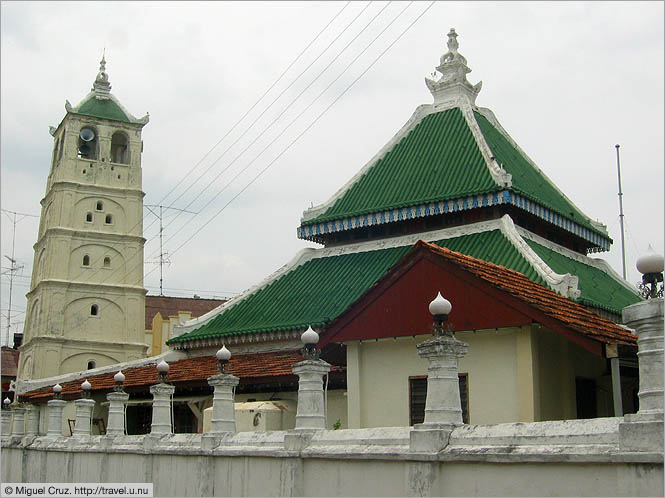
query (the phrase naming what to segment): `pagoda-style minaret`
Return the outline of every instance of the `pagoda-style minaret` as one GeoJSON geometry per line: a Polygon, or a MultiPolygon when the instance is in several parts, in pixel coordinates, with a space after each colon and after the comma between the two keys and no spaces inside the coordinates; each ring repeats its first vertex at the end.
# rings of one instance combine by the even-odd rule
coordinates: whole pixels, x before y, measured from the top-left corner
{"type": "Polygon", "coordinates": [[[20,352],[19,379],[36,379],[139,358],[145,356],[144,325],[145,291],[143,287],[143,258],[142,209],[141,132],[149,116],[138,119],[132,116],[110,92],[111,88],[104,56],[91,91],[76,107],[66,102],[66,115],[58,126],[50,128],[54,146],[45,196],[42,200],[41,220],[35,252],[31,287],[29,293],[24,342],[20,352]]]}

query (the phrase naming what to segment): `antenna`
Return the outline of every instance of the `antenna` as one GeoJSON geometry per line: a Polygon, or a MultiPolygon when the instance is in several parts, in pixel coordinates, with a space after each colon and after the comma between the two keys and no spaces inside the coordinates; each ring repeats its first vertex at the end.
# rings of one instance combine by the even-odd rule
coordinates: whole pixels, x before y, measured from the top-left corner
{"type": "Polygon", "coordinates": [[[621,239],[622,263],[622,274],[624,281],[626,278],[625,244],[624,229],[624,223],[623,202],[622,197],[623,197],[621,181],[620,160],[619,152],[620,144],[615,144],[616,151],[616,155],[618,178],[618,188],[619,208],[620,212],[619,217],[620,221],[621,239]]]}
{"type": "Polygon", "coordinates": [[[170,264],[170,261],[165,260],[165,256],[168,257],[168,253],[164,253],[163,248],[163,209],[169,209],[187,213],[196,214],[196,213],[182,209],[175,208],[167,206],[165,207],[161,205],[144,205],[151,213],[159,218],[160,225],[159,228],[160,254],[159,253],[160,276],[160,296],[163,296],[163,266],[165,262],[170,264]],[[159,214],[155,213],[151,208],[156,208],[159,207],[159,214]]]}
{"type": "Polygon", "coordinates": [[[11,256],[3,255],[11,262],[11,266],[9,270],[9,298],[7,316],[6,346],[10,345],[11,315],[12,300],[13,280],[15,274],[23,269],[25,265],[18,265],[15,256],[15,242],[16,224],[27,217],[33,217],[37,218],[39,216],[10,211],[3,209],[2,210],[9,218],[12,222],[13,226],[12,241],[12,252],[11,256]],[[20,215],[20,219],[16,218],[20,215]]]}

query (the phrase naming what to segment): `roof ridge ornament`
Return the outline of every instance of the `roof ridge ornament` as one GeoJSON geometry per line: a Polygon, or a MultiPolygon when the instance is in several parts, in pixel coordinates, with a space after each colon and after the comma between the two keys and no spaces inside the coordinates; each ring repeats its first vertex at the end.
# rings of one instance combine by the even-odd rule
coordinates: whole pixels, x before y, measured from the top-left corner
{"type": "Polygon", "coordinates": [[[444,104],[462,100],[467,102],[472,105],[475,105],[475,100],[482,86],[482,81],[472,86],[465,76],[472,70],[468,67],[466,58],[458,52],[459,44],[455,28],[451,28],[448,34],[448,40],[447,44],[448,50],[440,59],[440,65],[436,67],[435,75],[437,70],[442,76],[437,80],[425,78],[426,84],[433,96],[435,105],[444,104]]]}
{"type": "Polygon", "coordinates": [[[95,94],[95,98],[100,100],[109,99],[111,87],[108,76],[106,72],[105,49],[100,63],[99,71],[93,84],[92,90],[95,94]]]}

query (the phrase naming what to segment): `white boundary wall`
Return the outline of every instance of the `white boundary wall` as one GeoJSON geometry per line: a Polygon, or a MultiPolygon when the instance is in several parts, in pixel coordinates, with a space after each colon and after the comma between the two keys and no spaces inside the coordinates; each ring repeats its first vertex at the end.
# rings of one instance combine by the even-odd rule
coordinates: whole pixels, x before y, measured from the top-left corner
{"type": "Polygon", "coordinates": [[[589,420],[461,426],[452,431],[448,445],[439,452],[419,452],[411,450],[409,444],[412,427],[319,431],[304,434],[291,431],[235,433],[217,439],[201,435],[181,434],[162,437],[141,436],[60,438],[32,437],[2,441],[2,482],[153,482],[155,496],[663,496],[663,450],[635,452],[626,449],[620,432],[626,424],[621,417],[589,420]]]}

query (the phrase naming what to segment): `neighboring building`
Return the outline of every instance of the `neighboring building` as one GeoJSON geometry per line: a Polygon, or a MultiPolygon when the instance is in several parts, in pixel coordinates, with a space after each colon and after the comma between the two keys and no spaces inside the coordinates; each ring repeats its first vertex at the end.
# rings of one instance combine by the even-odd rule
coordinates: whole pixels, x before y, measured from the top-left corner
{"type": "Polygon", "coordinates": [[[4,400],[8,396],[12,401],[14,397],[14,393],[10,391],[11,383],[16,380],[18,367],[19,353],[17,349],[6,346],[1,346],[1,353],[0,363],[1,373],[1,396],[0,400],[4,400]]]}
{"type": "Polygon", "coordinates": [[[145,357],[144,328],[145,290],[143,286],[143,256],[144,240],[142,230],[143,202],[141,158],[142,149],[141,132],[149,117],[135,119],[110,92],[111,88],[103,59],[91,92],[76,106],[65,103],[66,115],[56,128],[51,127],[54,145],[36,245],[31,286],[28,295],[24,343],[21,349],[19,375],[21,379],[41,378],[145,357]]]}
{"type": "Polygon", "coordinates": [[[216,299],[203,299],[199,297],[190,298],[163,296],[153,296],[147,295],[145,299],[145,341],[150,347],[148,356],[157,356],[164,352],[168,349],[165,344],[172,336],[173,327],[188,320],[205,314],[224,303],[226,300],[216,299]]]}

